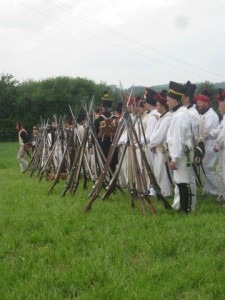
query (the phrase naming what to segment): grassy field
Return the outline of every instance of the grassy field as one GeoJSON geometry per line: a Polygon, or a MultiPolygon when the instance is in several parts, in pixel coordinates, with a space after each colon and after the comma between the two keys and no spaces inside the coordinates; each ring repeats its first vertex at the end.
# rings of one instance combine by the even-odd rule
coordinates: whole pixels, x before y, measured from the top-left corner
{"type": "Polygon", "coordinates": [[[37,176],[30,177],[29,173],[21,174],[16,159],[18,143],[0,143],[0,299],[138,299],[225,299],[225,286],[224,282],[225,274],[225,208],[215,202],[215,197],[198,197],[197,211],[188,216],[174,212],[168,212],[153,198],[154,203],[157,207],[157,214],[154,218],[151,214],[142,215],[140,207],[131,210],[128,196],[124,196],[119,192],[107,201],[96,200],[90,213],[86,214],[82,212],[90,189],[85,191],[80,188],[73,198],[69,193],[65,198],[60,197],[65,182],[60,182],[50,196],[46,195],[51,183],[46,181],[38,182],[37,176]]]}

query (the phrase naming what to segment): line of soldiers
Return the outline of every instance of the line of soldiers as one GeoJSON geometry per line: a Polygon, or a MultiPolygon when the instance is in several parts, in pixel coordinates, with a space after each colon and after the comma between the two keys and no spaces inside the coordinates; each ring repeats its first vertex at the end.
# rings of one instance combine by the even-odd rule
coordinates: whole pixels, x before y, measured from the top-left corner
{"type": "MultiPolygon", "coordinates": [[[[80,121],[74,117],[72,124],[66,124],[62,120],[53,126],[50,132],[47,125],[42,123],[36,142],[34,154],[29,164],[30,171],[38,170],[39,174],[52,172],[56,174],[65,173],[69,179],[64,194],[69,188],[75,192],[80,176],[93,181],[95,187],[107,161],[109,161],[109,169],[103,177],[104,181],[103,186],[108,187],[117,173],[116,182],[116,187],[127,186],[132,196],[136,193],[140,195],[157,195],[157,188],[150,176],[145,164],[148,164],[164,196],[174,195],[172,208],[189,213],[196,208],[196,182],[203,185],[202,190],[204,195],[218,195],[218,201],[225,201],[224,140],[225,136],[224,117],[220,123],[217,113],[210,106],[210,99],[208,91],[204,90],[198,95],[194,95],[196,86],[189,81],[183,84],[170,81],[168,92],[164,90],[159,93],[150,88],[146,88],[143,99],[136,100],[132,95],[118,104],[113,114],[111,110],[112,102],[106,90],[103,96],[101,109],[93,112],[93,108],[86,108],[84,118],[80,121]],[[143,158],[143,149],[148,162],[143,158]],[[217,171],[214,170],[217,163],[217,171]]],[[[221,116],[225,116],[225,91],[220,90],[217,98],[221,116]]],[[[54,177],[56,184],[59,178],[54,177]]]]}
{"type": "MultiPolygon", "coordinates": [[[[206,89],[198,95],[194,96],[196,86],[189,81],[185,85],[170,81],[168,95],[164,91],[157,93],[151,89],[146,88],[145,100],[139,104],[139,113],[141,116],[142,127],[138,122],[136,131],[140,132],[140,128],[144,129],[140,135],[140,140],[145,150],[148,157],[156,178],[164,195],[171,196],[171,187],[174,187],[174,197],[173,208],[188,213],[196,208],[196,181],[203,185],[202,190],[204,195],[218,195],[217,201],[225,201],[224,159],[224,142],[225,136],[224,119],[220,122],[217,114],[210,106],[210,100],[209,93],[206,89]],[[216,163],[217,167],[215,172],[216,163]]],[[[224,117],[225,97],[224,91],[220,90],[217,98],[219,105],[220,114],[224,117]]],[[[126,139],[124,139],[121,144],[126,143],[126,139]]],[[[150,187],[150,193],[154,193],[150,187]]]]}

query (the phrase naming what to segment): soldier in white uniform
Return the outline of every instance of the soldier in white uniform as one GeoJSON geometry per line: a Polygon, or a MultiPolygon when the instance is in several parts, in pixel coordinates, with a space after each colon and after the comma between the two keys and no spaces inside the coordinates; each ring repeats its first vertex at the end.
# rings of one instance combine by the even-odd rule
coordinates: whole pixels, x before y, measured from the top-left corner
{"type": "Polygon", "coordinates": [[[211,133],[212,130],[217,128],[219,124],[219,118],[216,112],[210,106],[210,100],[208,91],[204,90],[198,95],[195,98],[197,102],[197,106],[200,114],[202,115],[204,120],[205,134],[205,154],[202,163],[204,171],[203,174],[203,194],[208,195],[206,194],[217,195],[218,194],[215,174],[215,170],[214,170],[218,155],[213,149],[215,144],[215,137],[212,136],[211,133]]]}
{"type": "Polygon", "coordinates": [[[217,97],[219,105],[219,110],[222,117],[222,119],[218,127],[210,132],[211,136],[215,137],[216,138],[214,148],[214,152],[218,153],[218,160],[216,172],[216,179],[218,187],[218,194],[217,201],[223,203],[225,202],[225,91],[221,92],[223,93],[220,93],[218,97],[217,97]]]}
{"type": "MultiPolygon", "coordinates": [[[[150,88],[146,89],[148,91],[145,99],[146,103],[147,115],[147,126],[145,132],[146,143],[145,150],[148,161],[152,169],[154,169],[154,154],[151,152],[149,144],[151,139],[151,136],[153,132],[160,115],[157,110],[156,107],[157,92],[150,88]]],[[[155,192],[150,182],[150,194],[154,196],[155,192]]],[[[143,145],[144,143],[143,138],[141,142],[143,145]]]]}
{"type": "Polygon", "coordinates": [[[145,140],[145,133],[148,123],[147,124],[148,118],[147,111],[145,106],[145,102],[143,101],[139,103],[137,110],[138,110],[138,114],[140,118],[138,118],[136,123],[135,125],[135,129],[139,138],[139,142],[141,142],[145,140]]]}
{"type": "MultiPolygon", "coordinates": [[[[150,89],[149,88],[149,92],[145,100],[146,101],[147,117],[147,124],[145,132],[146,140],[147,144],[149,144],[151,139],[151,136],[153,132],[160,115],[156,108],[156,104],[157,94],[154,90],[150,89]]],[[[153,161],[151,161],[152,166],[153,165],[153,161]]],[[[143,144],[143,139],[142,142],[143,144]]],[[[152,158],[153,160],[153,157],[152,158]]]]}
{"type": "Polygon", "coordinates": [[[156,179],[159,185],[164,196],[170,196],[173,183],[172,180],[172,174],[169,169],[168,162],[168,157],[169,155],[166,143],[166,138],[168,129],[170,125],[172,114],[168,110],[167,100],[165,92],[163,93],[158,93],[157,100],[157,105],[156,105],[158,113],[161,113],[158,121],[151,136],[150,144],[150,148],[153,153],[155,162],[153,171],[156,179]]]}
{"type": "Polygon", "coordinates": [[[16,129],[18,130],[19,146],[20,146],[17,157],[18,160],[20,165],[21,171],[23,173],[27,170],[28,164],[28,162],[24,159],[26,153],[28,153],[29,149],[29,140],[27,132],[23,127],[21,123],[17,122],[16,125],[16,129]]]}
{"type": "MultiPolygon", "coordinates": [[[[200,140],[200,134],[199,130],[200,116],[197,110],[194,105],[194,94],[196,89],[196,85],[191,83],[189,80],[185,85],[185,89],[183,98],[182,99],[183,106],[187,108],[190,115],[191,121],[192,142],[194,147],[197,145],[200,140]]],[[[192,167],[188,168],[189,178],[189,183],[191,188],[192,194],[192,204],[191,206],[192,210],[195,210],[196,202],[196,175],[194,171],[194,166],[192,163],[192,167]]],[[[174,209],[180,209],[180,203],[179,194],[177,190],[176,188],[173,206],[174,209]]]]}
{"type": "Polygon", "coordinates": [[[193,155],[193,150],[191,128],[191,122],[190,115],[187,108],[183,107],[181,101],[185,91],[184,85],[171,81],[169,85],[169,89],[167,99],[167,103],[169,108],[172,112],[172,118],[170,126],[168,130],[167,137],[167,141],[170,157],[171,159],[169,163],[170,169],[173,170],[174,180],[176,187],[179,191],[180,203],[180,210],[186,213],[191,213],[191,202],[192,194],[190,186],[189,175],[189,169],[191,166],[191,162],[193,155]]]}

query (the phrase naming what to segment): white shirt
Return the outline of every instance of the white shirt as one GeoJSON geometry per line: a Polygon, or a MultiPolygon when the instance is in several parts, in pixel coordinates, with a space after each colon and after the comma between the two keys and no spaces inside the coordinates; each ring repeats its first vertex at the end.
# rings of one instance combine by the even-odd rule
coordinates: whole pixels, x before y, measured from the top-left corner
{"type": "Polygon", "coordinates": [[[185,145],[192,149],[192,141],[191,124],[191,120],[190,115],[187,108],[181,106],[179,109],[172,113],[172,117],[171,121],[170,126],[167,133],[167,142],[169,150],[169,151],[172,161],[176,162],[179,157],[180,159],[183,155],[185,150],[185,145]]]}
{"type": "Polygon", "coordinates": [[[151,136],[150,144],[150,148],[153,148],[161,145],[165,143],[166,141],[167,132],[170,125],[172,116],[171,112],[166,112],[164,115],[160,116],[160,117],[157,123],[151,136]]]}
{"type": "Polygon", "coordinates": [[[212,129],[216,129],[218,127],[219,123],[219,118],[215,111],[211,108],[204,114],[203,114],[205,130],[205,140],[210,139],[214,139],[211,135],[211,133],[212,129]]]}
{"type": "Polygon", "coordinates": [[[219,149],[223,149],[225,146],[225,115],[223,115],[223,119],[221,121],[219,125],[216,129],[211,130],[210,135],[212,137],[216,139],[216,144],[219,149]]]}
{"type": "MultiPolygon", "coordinates": [[[[147,114],[147,126],[145,131],[145,135],[147,144],[149,144],[150,140],[151,140],[151,136],[153,132],[158,120],[160,116],[160,115],[156,109],[153,110],[147,114]]],[[[144,142],[143,138],[141,141],[142,145],[144,142]]]]}

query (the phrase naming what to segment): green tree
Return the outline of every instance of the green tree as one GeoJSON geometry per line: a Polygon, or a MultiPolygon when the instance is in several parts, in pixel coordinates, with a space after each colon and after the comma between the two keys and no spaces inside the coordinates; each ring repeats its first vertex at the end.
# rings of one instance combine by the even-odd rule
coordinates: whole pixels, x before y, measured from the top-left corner
{"type": "Polygon", "coordinates": [[[51,78],[40,81],[33,81],[31,80],[23,82],[18,86],[18,96],[16,106],[16,112],[17,116],[22,117],[23,121],[27,129],[31,129],[33,125],[40,123],[40,117],[46,120],[50,118],[54,115],[58,116],[70,115],[69,105],[74,109],[81,110],[81,101],[89,101],[94,94],[95,100],[95,104],[96,106],[100,104],[103,91],[107,88],[105,83],[96,84],[94,81],[79,77],[75,78],[69,77],[57,77],[55,78],[51,78]]]}
{"type": "Polygon", "coordinates": [[[18,81],[10,74],[1,74],[0,79],[0,140],[3,141],[10,139],[12,139],[16,134],[15,123],[16,121],[15,106],[17,95],[17,87],[18,81]]]}

